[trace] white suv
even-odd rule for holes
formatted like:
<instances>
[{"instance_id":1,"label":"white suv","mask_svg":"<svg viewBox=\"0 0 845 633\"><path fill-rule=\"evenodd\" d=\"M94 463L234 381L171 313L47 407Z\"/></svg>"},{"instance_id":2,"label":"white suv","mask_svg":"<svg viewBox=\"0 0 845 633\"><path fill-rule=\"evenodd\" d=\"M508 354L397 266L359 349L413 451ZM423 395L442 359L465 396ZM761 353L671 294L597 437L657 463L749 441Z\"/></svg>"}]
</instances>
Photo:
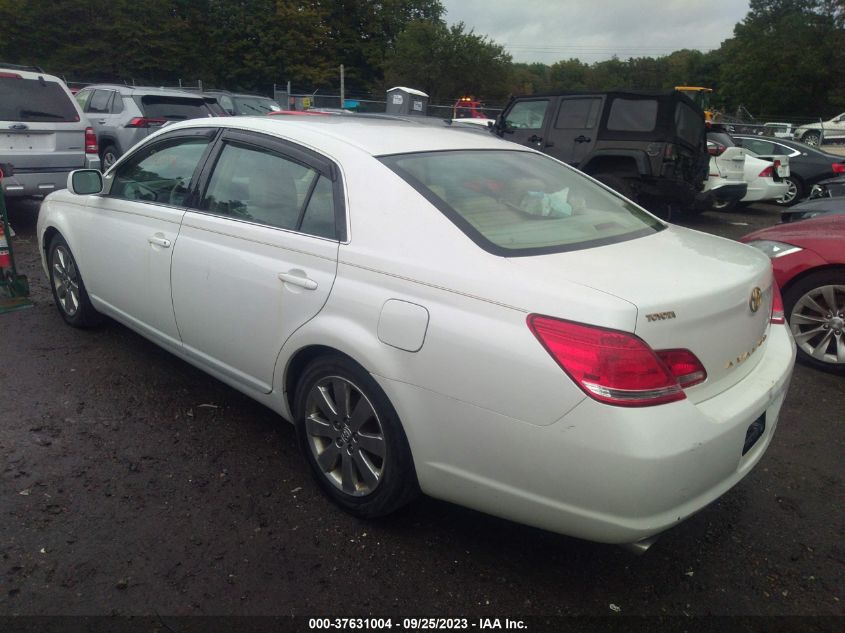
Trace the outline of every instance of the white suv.
<instances>
[{"instance_id":1,"label":"white suv","mask_svg":"<svg viewBox=\"0 0 845 633\"><path fill-rule=\"evenodd\" d=\"M845 111L839 115L827 121L799 126L794 133L794 139L805 143L812 146L818 146L825 141L832 140L841 141L845 140Z\"/></svg>"}]
</instances>

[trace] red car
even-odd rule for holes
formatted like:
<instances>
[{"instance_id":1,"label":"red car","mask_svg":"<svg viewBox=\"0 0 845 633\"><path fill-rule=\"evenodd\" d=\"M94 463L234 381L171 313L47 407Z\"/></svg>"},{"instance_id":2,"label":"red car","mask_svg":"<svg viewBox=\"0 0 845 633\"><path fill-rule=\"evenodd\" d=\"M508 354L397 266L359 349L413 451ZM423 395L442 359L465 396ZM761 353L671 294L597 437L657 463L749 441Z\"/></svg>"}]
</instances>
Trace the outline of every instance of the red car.
<instances>
[{"instance_id":1,"label":"red car","mask_svg":"<svg viewBox=\"0 0 845 633\"><path fill-rule=\"evenodd\" d=\"M777 225L757 231L743 237L741 241L759 249L771 258L776 279L782 291L785 314L797 344L799 360L813 366L838 373L845 373L845 214L818 217L793 223Z\"/></svg>"}]
</instances>

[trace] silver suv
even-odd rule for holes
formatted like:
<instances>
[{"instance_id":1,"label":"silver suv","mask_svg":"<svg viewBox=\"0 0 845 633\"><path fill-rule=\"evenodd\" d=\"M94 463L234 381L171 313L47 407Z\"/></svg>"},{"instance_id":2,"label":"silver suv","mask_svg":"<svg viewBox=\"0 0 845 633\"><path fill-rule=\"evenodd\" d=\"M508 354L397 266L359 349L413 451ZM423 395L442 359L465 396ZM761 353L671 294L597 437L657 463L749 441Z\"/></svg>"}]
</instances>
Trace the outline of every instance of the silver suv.
<instances>
[{"instance_id":1,"label":"silver suv","mask_svg":"<svg viewBox=\"0 0 845 633\"><path fill-rule=\"evenodd\" d=\"M77 92L76 99L94 126L99 144L103 171L111 167L119 157L144 138L169 122L214 116L216 112L210 103L214 100L204 98L198 94L174 89L111 85L91 85Z\"/></svg>"},{"instance_id":2,"label":"silver suv","mask_svg":"<svg viewBox=\"0 0 845 633\"><path fill-rule=\"evenodd\" d=\"M3 179L2 188L7 197L42 196L66 187L68 172L83 168L100 169L96 135L62 79L44 73L40 68L0 63L0 163L10 163L14 169L14 174Z\"/></svg>"}]
</instances>

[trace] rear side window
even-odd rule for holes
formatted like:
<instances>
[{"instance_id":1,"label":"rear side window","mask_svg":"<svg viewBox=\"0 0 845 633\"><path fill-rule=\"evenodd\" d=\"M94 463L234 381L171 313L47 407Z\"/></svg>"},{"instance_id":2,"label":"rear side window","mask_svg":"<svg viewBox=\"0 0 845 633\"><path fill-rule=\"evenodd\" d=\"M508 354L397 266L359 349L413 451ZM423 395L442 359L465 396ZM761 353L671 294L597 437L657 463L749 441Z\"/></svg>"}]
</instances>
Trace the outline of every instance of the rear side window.
<instances>
[{"instance_id":1,"label":"rear side window","mask_svg":"<svg viewBox=\"0 0 845 633\"><path fill-rule=\"evenodd\" d=\"M692 146L699 146L703 137L704 125L704 121L701 115L684 103L677 103L675 113L675 119L676 133L681 140Z\"/></svg>"},{"instance_id":2,"label":"rear side window","mask_svg":"<svg viewBox=\"0 0 845 633\"><path fill-rule=\"evenodd\" d=\"M497 255L521 256L580 249L623 241L653 233L665 228L658 220L614 193L596 184L579 172L543 155L516 151L449 151L387 156L380 159L412 186L482 248Z\"/></svg>"},{"instance_id":3,"label":"rear side window","mask_svg":"<svg viewBox=\"0 0 845 633\"><path fill-rule=\"evenodd\" d=\"M589 129L595 127L599 115L601 110L601 98L579 98L575 99L562 99L558 115L556 120L555 127L561 129Z\"/></svg>"},{"instance_id":4,"label":"rear side window","mask_svg":"<svg viewBox=\"0 0 845 633\"><path fill-rule=\"evenodd\" d=\"M509 128L518 129L542 129L546 110L548 105L548 100L533 100L531 101L523 101L515 103L505 118L505 123Z\"/></svg>"},{"instance_id":5,"label":"rear side window","mask_svg":"<svg viewBox=\"0 0 845 633\"><path fill-rule=\"evenodd\" d=\"M657 119L658 105L657 100L615 98L612 103L606 126L608 130L634 132L649 132L655 129Z\"/></svg>"},{"instance_id":6,"label":"rear side window","mask_svg":"<svg viewBox=\"0 0 845 633\"><path fill-rule=\"evenodd\" d=\"M170 120L183 120L206 117L211 115L203 100L199 99L148 95L136 98L145 117Z\"/></svg>"},{"instance_id":7,"label":"rear side window","mask_svg":"<svg viewBox=\"0 0 845 633\"><path fill-rule=\"evenodd\" d=\"M88 102L87 112L96 113L109 113L109 103L114 94L114 92L110 90L95 90L91 98Z\"/></svg>"},{"instance_id":8,"label":"rear side window","mask_svg":"<svg viewBox=\"0 0 845 633\"><path fill-rule=\"evenodd\" d=\"M37 79L27 79L11 77L0 77L0 120L9 121L52 122L72 122L79 121L79 116L71 99L57 82Z\"/></svg>"},{"instance_id":9,"label":"rear side window","mask_svg":"<svg viewBox=\"0 0 845 633\"><path fill-rule=\"evenodd\" d=\"M214 214L290 230L295 230L322 237L335 238L335 227L332 183L313 169L263 148L230 144L225 145L216 164L200 208Z\"/></svg>"}]
</instances>

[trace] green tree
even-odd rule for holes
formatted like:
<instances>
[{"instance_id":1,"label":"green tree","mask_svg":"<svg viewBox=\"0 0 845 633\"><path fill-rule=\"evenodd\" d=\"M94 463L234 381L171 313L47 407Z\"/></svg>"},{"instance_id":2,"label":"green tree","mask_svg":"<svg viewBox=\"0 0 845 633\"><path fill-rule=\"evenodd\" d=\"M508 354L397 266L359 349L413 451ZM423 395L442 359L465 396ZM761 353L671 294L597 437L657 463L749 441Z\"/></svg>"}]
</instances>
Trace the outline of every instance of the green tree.
<instances>
[{"instance_id":1,"label":"green tree","mask_svg":"<svg viewBox=\"0 0 845 633\"><path fill-rule=\"evenodd\" d=\"M466 32L463 22L448 27L441 22L420 20L410 23L397 39L395 49L385 62L385 79L391 85L404 85L420 89L429 94L432 102L451 100L463 94L472 94L482 99L501 100L508 94L511 84L511 58L502 47L484 36L477 35L471 30Z\"/></svg>"}]
</instances>

